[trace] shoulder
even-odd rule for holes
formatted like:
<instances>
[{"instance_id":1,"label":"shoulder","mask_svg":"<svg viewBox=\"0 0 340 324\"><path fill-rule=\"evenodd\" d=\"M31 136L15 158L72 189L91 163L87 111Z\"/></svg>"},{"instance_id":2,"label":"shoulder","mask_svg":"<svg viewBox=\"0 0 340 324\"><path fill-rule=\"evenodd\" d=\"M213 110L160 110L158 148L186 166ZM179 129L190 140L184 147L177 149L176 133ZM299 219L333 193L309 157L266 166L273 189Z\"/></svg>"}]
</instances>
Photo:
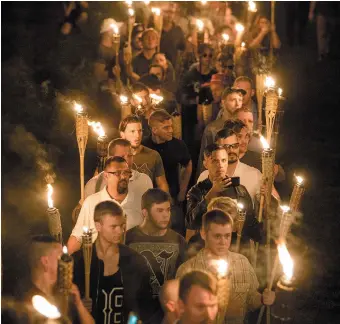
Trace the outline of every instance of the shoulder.
<instances>
[{"instance_id":1,"label":"shoulder","mask_svg":"<svg viewBox=\"0 0 340 324\"><path fill-rule=\"evenodd\" d=\"M197 257L195 256L182 264L178 269L176 274L176 278L180 278L179 279L185 275L186 274L190 272L195 269L194 268L195 262Z\"/></svg>"},{"instance_id":2,"label":"shoulder","mask_svg":"<svg viewBox=\"0 0 340 324\"><path fill-rule=\"evenodd\" d=\"M245 172L255 174L257 175L261 175L261 172L257 169L242 162L239 162L241 167Z\"/></svg>"},{"instance_id":3,"label":"shoulder","mask_svg":"<svg viewBox=\"0 0 340 324\"><path fill-rule=\"evenodd\" d=\"M120 259L125 261L129 264L124 264L130 266L133 264L140 264L144 265L145 263L146 262L144 257L140 254L131 248L126 245L120 244L119 245Z\"/></svg>"},{"instance_id":4,"label":"shoulder","mask_svg":"<svg viewBox=\"0 0 340 324\"><path fill-rule=\"evenodd\" d=\"M181 243L186 242L183 236L179 234L173 230L169 228L167 232L168 237L177 242Z\"/></svg>"},{"instance_id":5,"label":"shoulder","mask_svg":"<svg viewBox=\"0 0 340 324\"><path fill-rule=\"evenodd\" d=\"M135 227L134 227L130 229L126 232L126 237L125 241L127 246L129 245L134 238L138 231L138 229L136 225Z\"/></svg>"},{"instance_id":6,"label":"shoulder","mask_svg":"<svg viewBox=\"0 0 340 324\"><path fill-rule=\"evenodd\" d=\"M146 181L151 181L150 177L147 174L139 172L140 171L134 170L133 169L134 179L132 180L137 181L142 183L148 182Z\"/></svg>"},{"instance_id":7,"label":"shoulder","mask_svg":"<svg viewBox=\"0 0 340 324\"><path fill-rule=\"evenodd\" d=\"M229 251L229 256L231 261L235 263L242 263L243 265L251 267L249 260L243 255L241 254Z\"/></svg>"}]
</instances>

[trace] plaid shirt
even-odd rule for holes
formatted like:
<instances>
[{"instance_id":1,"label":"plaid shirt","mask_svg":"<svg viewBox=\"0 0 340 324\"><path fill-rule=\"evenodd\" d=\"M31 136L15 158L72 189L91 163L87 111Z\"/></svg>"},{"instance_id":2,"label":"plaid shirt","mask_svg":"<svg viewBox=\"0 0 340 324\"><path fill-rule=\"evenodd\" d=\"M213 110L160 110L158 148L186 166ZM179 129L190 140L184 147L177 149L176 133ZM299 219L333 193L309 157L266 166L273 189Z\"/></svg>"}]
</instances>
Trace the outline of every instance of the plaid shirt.
<instances>
[{"instance_id":1,"label":"plaid shirt","mask_svg":"<svg viewBox=\"0 0 340 324\"><path fill-rule=\"evenodd\" d=\"M259 284L254 270L246 257L240 254L231 252L229 250L227 259L229 267L229 272L231 285L230 294L227 312L225 320L225 323L230 324L242 324L244 320L247 311L256 309L259 306L257 301L259 293L257 291ZM205 249L202 249L197 255L180 266L175 277L179 278L189 272L196 270L209 271L205 255Z\"/></svg>"}]
</instances>

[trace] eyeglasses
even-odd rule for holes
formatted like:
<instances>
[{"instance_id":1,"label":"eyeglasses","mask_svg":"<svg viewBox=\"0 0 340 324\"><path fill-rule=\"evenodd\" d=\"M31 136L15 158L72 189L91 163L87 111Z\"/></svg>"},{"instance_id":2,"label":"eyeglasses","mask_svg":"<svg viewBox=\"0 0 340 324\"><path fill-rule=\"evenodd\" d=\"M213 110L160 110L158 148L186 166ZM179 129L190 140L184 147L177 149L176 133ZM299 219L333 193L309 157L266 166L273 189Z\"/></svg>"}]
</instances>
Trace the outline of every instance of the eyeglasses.
<instances>
[{"instance_id":1,"label":"eyeglasses","mask_svg":"<svg viewBox=\"0 0 340 324\"><path fill-rule=\"evenodd\" d=\"M209 58L212 58L213 56L213 54L210 54L204 53L202 56L205 58L209 56Z\"/></svg>"},{"instance_id":2,"label":"eyeglasses","mask_svg":"<svg viewBox=\"0 0 340 324\"><path fill-rule=\"evenodd\" d=\"M123 170L125 171L121 171L109 172L107 170L107 173L114 175L118 177L122 177L122 176L126 177L130 177L132 173L130 170Z\"/></svg>"},{"instance_id":3,"label":"eyeglasses","mask_svg":"<svg viewBox=\"0 0 340 324\"><path fill-rule=\"evenodd\" d=\"M235 143L233 144L226 144L222 145L226 150L235 149L239 148L239 143Z\"/></svg>"},{"instance_id":4,"label":"eyeglasses","mask_svg":"<svg viewBox=\"0 0 340 324\"><path fill-rule=\"evenodd\" d=\"M230 70L233 70L234 69L234 65L229 65L226 67Z\"/></svg>"}]
</instances>

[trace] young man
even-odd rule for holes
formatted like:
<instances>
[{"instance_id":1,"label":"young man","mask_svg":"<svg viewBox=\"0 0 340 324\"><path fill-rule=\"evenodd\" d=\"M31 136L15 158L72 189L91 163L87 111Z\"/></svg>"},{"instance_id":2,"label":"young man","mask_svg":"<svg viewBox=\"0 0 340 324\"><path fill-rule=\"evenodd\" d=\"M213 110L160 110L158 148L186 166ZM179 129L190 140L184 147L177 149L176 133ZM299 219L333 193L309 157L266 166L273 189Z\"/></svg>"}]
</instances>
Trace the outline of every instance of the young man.
<instances>
[{"instance_id":1,"label":"young man","mask_svg":"<svg viewBox=\"0 0 340 324\"><path fill-rule=\"evenodd\" d=\"M166 281L161 288L159 293L159 297L160 303L164 313L164 317L163 319L162 324L174 324L178 320L180 315L179 312L178 302L179 296L179 279L172 279Z\"/></svg>"},{"instance_id":2,"label":"young man","mask_svg":"<svg viewBox=\"0 0 340 324\"><path fill-rule=\"evenodd\" d=\"M185 199L188 186L192 171L192 163L188 149L186 145L183 141L173 137L173 128L171 115L164 110L157 110L151 114L149 120L149 124L152 134L151 136L143 141L143 145L158 152L162 159L165 171L166 179L169 186L171 197L179 202L183 202ZM178 176L180 167L184 167L180 181Z\"/></svg>"},{"instance_id":3,"label":"young man","mask_svg":"<svg viewBox=\"0 0 340 324\"><path fill-rule=\"evenodd\" d=\"M252 213L254 209L252 200L246 188L242 185L232 185L231 179L228 175L228 151L226 147L216 144L208 145L204 153L204 164L209 172L209 175L207 179L198 183L189 190L187 197L187 205L186 224L189 229L197 230L201 228L203 215L207 210L207 206L212 198L223 196L229 197L241 201L244 205L247 212Z\"/></svg>"},{"instance_id":4,"label":"young man","mask_svg":"<svg viewBox=\"0 0 340 324\"><path fill-rule=\"evenodd\" d=\"M215 323L214 321L218 312L217 281L213 276L207 272L197 271L193 271L184 275L180 280L179 295L179 299L178 303L181 314L178 324L210 324Z\"/></svg>"},{"instance_id":5,"label":"young man","mask_svg":"<svg viewBox=\"0 0 340 324\"><path fill-rule=\"evenodd\" d=\"M121 137L127 140L131 143L132 152L134 156L134 168L140 172L147 174L151 179L153 183L154 187L157 187L164 191L169 192L169 189L165 174L162 160L158 152L141 145L143 134L142 124L140 118L131 114L121 121L119 128L120 133Z\"/></svg>"},{"instance_id":6,"label":"young man","mask_svg":"<svg viewBox=\"0 0 340 324\"><path fill-rule=\"evenodd\" d=\"M126 245L135 250L145 257L150 268L151 275L150 282L153 292L153 297L158 297L160 288L166 280L174 278L178 268L185 260L185 256L187 245L184 238L169 228L170 220L171 198L168 194L158 189L150 189L142 196L142 203L143 223L127 231L126 236Z\"/></svg>"},{"instance_id":7,"label":"young man","mask_svg":"<svg viewBox=\"0 0 340 324\"><path fill-rule=\"evenodd\" d=\"M52 237L47 235L34 236L30 245L29 258L29 263L31 275L31 286L25 295L25 299L29 305L32 305L32 297L35 295L39 295L47 299L52 304L58 306L58 296L55 289L56 287L58 272L58 260L62 254L62 245ZM81 300L79 291L77 286L73 283L71 291L71 296L73 297L73 301L70 305L71 314L62 314L65 316L70 316L71 320L85 324L95 322Z\"/></svg>"},{"instance_id":8,"label":"young man","mask_svg":"<svg viewBox=\"0 0 340 324\"><path fill-rule=\"evenodd\" d=\"M76 251L81 247L81 243L83 231L83 226L86 226L93 231L92 238L94 243L97 237L97 233L94 220L94 211L97 204L103 201L113 201L123 208L126 218L126 227L128 229L140 224L142 221L140 203L143 192L129 192L128 187L129 179L131 176L131 171L127 163L123 158L117 156L108 158L105 164L105 172L104 176L106 180L107 184L102 190L86 198L82 206L78 219L67 244L69 251L71 254Z\"/></svg>"},{"instance_id":9,"label":"young man","mask_svg":"<svg viewBox=\"0 0 340 324\"><path fill-rule=\"evenodd\" d=\"M201 230L201 235L205 242L205 248L200 251L196 256L183 264L178 270L176 277L181 279L185 274L195 270L208 271L216 273L216 269L213 265L215 260L222 259L226 260L228 264L228 270L230 281L230 296L225 321L234 323L243 323L247 311L258 309L262 304L270 306L275 302L275 293L266 289L262 295L257 291L259 284L254 270L245 256L235 253L229 251L231 240L233 224L231 217L220 210L213 210L206 213L203 218L203 227Z\"/></svg>"},{"instance_id":10,"label":"young man","mask_svg":"<svg viewBox=\"0 0 340 324\"><path fill-rule=\"evenodd\" d=\"M122 208L116 203L112 201L103 201L96 206L94 212L94 221L98 237L93 246L92 251L90 281L90 297L92 300L92 313L97 323L103 323L107 324L116 323L126 323L130 312L135 312L143 322L148 322L155 313L155 304L151 297L151 288L149 284L149 271L145 259L127 246L120 244L120 240L125 228L125 217ZM85 280L83 252L79 250L74 256L74 279L79 285L82 296L84 293L84 284Z\"/></svg>"}]
</instances>

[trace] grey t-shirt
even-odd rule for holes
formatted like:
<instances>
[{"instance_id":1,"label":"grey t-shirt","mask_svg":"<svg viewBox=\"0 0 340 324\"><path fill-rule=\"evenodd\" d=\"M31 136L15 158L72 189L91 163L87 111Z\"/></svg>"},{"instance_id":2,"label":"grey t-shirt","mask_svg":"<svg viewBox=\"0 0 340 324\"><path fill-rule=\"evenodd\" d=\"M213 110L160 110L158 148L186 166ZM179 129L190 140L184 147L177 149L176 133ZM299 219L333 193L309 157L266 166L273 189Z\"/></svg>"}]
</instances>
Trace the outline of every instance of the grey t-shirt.
<instances>
[{"instance_id":1,"label":"grey t-shirt","mask_svg":"<svg viewBox=\"0 0 340 324\"><path fill-rule=\"evenodd\" d=\"M161 157L158 152L149 148L142 146L141 151L134 156L134 162L133 169L146 174L150 177L153 183L154 187L157 187L156 178L165 174L163 164Z\"/></svg>"}]
</instances>

